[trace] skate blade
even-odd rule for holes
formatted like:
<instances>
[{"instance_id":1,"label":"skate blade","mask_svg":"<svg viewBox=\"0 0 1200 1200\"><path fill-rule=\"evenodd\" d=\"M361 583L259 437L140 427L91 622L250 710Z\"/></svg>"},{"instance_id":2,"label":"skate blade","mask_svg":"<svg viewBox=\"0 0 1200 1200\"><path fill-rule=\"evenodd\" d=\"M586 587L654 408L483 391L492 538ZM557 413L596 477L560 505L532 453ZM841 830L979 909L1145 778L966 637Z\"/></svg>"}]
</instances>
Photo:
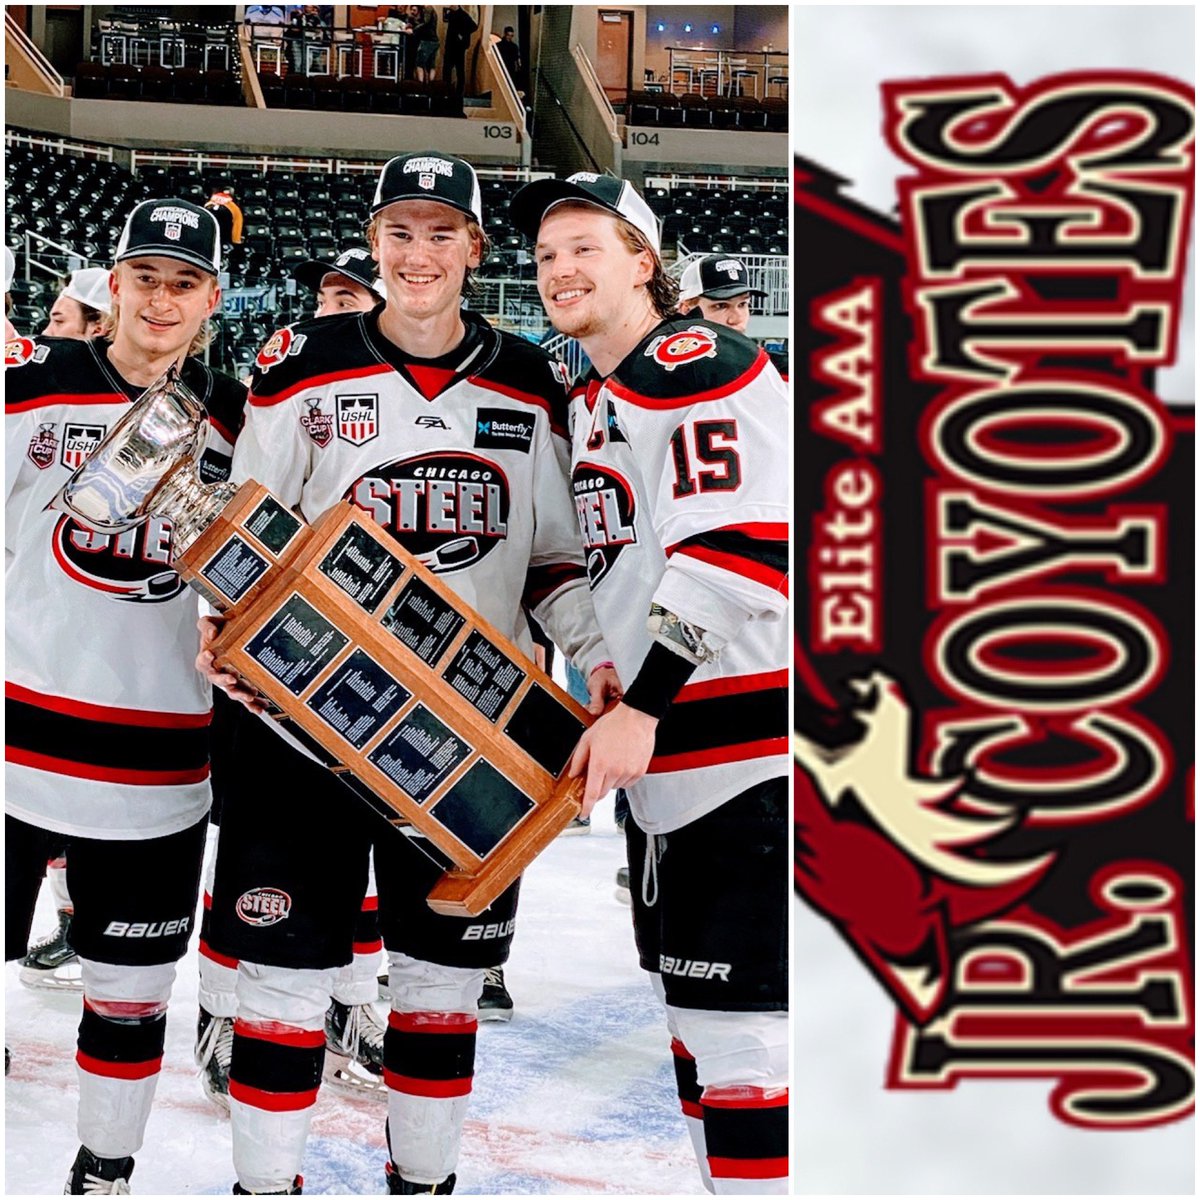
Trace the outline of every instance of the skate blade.
<instances>
[{"instance_id":1,"label":"skate blade","mask_svg":"<svg viewBox=\"0 0 1200 1200\"><path fill-rule=\"evenodd\" d=\"M225 1116L230 1116L230 1101L228 1095L212 1088L206 1084L202 1083L203 1090L205 1095L215 1108Z\"/></svg>"},{"instance_id":2,"label":"skate blade","mask_svg":"<svg viewBox=\"0 0 1200 1200\"><path fill-rule=\"evenodd\" d=\"M513 1013L513 1009L498 1009L494 1008L484 1009L478 1009L477 1020L481 1022L508 1022L512 1020Z\"/></svg>"},{"instance_id":3,"label":"skate blade","mask_svg":"<svg viewBox=\"0 0 1200 1200\"><path fill-rule=\"evenodd\" d=\"M323 1081L327 1085L348 1095L378 1098L386 1103L387 1091L382 1075L376 1076L365 1071L359 1064L348 1058L335 1055L327 1050Z\"/></svg>"},{"instance_id":4,"label":"skate blade","mask_svg":"<svg viewBox=\"0 0 1200 1200\"><path fill-rule=\"evenodd\" d=\"M616 899L625 906L632 906L631 890L625 888L617 887L614 893Z\"/></svg>"},{"instance_id":5,"label":"skate blade","mask_svg":"<svg viewBox=\"0 0 1200 1200\"><path fill-rule=\"evenodd\" d=\"M47 971L22 966L19 973L19 980L26 987L32 990L75 992L82 992L83 988L80 974L64 976L58 973L63 968Z\"/></svg>"}]
</instances>

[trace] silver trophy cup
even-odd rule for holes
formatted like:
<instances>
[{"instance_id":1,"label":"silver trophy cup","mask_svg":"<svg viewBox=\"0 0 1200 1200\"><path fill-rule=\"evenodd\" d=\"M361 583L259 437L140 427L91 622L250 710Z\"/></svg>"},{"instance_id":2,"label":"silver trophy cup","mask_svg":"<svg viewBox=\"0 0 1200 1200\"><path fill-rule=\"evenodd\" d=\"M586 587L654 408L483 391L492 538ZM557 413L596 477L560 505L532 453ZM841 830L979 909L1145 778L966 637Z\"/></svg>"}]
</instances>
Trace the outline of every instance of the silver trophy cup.
<instances>
[{"instance_id":1,"label":"silver trophy cup","mask_svg":"<svg viewBox=\"0 0 1200 1200\"><path fill-rule=\"evenodd\" d=\"M84 463L71 475L49 506L68 513L83 525L99 533L121 533L156 515L172 522L172 557L182 554L219 514L238 489L230 483L203 484L197 472L197 463L206 446L208 422L205 406L183 382L175 365L143 393Z\"/></svg>"}]
</instances>

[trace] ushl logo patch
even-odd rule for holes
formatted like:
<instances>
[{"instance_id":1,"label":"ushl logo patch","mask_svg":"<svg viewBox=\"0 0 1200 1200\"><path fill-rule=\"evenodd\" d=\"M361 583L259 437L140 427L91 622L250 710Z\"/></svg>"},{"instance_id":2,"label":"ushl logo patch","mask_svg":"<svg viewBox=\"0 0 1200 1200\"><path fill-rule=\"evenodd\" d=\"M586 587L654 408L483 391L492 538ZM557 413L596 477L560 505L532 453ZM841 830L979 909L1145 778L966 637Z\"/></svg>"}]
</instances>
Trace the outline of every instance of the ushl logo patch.
<instances>
[{"instance_id":1,"label":"ushl logo patch","mask_svg":"<svg viewBox=\"0 0 1200 1200\"><path fill-rule=\"evenodd\" d=\"M916 1092L992 1078L1052 1078L1049 1108L1063 1122L1086 1129L1136 1129L1176 1122L1194 1111L1193 830L1194 406L1165 404L1155 392L1155 369L1175 361L1193 195L1194 112L1192 88L1162 76L1125 72L1059 75L1020 88L998 75L884 84L884 135L909 173L899 180L899 221L838 195L843 181L820 164L796 160L795 239L813 250L796 282L801 323L813 332L799 386L804 428L795 481L797 551L807 592L796 602L795 888L838 931L897 1006L886 1086Z\"/></svg>"},{"instance_id":2,"label":"ushl logo patch","mask_svg":"<svg viewBox=\"0 0 1200 1200\"><path fill-rule=\"evenodd\" d=\"M319 399L312 399L306 402L308 406L305 412L299 418L301 425L305 430L310 438L318 447L323 448L329 445L333 438L333 415L322 411Z\"/></svg>"},{"instance_id":3,"label":"ushl logo patch","mask_svg":"<svg viewBox=\"0 0 1200 1200\"><path fill-rule=\"evenodd\" d=\"M164 235L168 240L177 241L181 238L182 228L180 224L176 223L167 223L164 227Z\"/></svg>"},{"instance_id":4,"label":"ushl logo patch","mask_svg":"<svg viewBox=\"0 0 1200 1200\"><path fill-rule=\"evenodd\" d=\"M357 446L365 445L379 435L378 394L357 395L338 395L335 400L337 423L338 438Z\"/></svg>"},{"instance_id":5,"label":"ushl logo patch","mask_svg":"<svg viewBox=\"0 0 1200 1200\"><path fill-rule=\"evenodd\" d=\"M655 338L645 350L645 356L651 357L668 371L674 370L677 366L706 358L714 358L717 354L716 340L710 331L701 326L693 326L684 331Z\"/></svg>"},{"instance_id":6,"label":"ushl logo patch","mask_svg":"<svg viewBox=\"0 0 1200 1200\"><path fill-rule=\"evenodd\" d=\"M55 423L42 423L32 436L27 449L27 456L34 465L40 470L44 470L53 464L56 458L59 442L58 436L55 432Z\"/></svg>"},{"instance_id":7,"label":"ushl logo patch","mask_svg":"<svg viewBox=\"0 0 1200 1200\"><path fill-rule=\"evenodd\" d=\"M74 423L67 423L65 427L62 452L62 465L73 471L83 464L96 449L106 432L106 426Z\"/></svg>"}]
</instances>

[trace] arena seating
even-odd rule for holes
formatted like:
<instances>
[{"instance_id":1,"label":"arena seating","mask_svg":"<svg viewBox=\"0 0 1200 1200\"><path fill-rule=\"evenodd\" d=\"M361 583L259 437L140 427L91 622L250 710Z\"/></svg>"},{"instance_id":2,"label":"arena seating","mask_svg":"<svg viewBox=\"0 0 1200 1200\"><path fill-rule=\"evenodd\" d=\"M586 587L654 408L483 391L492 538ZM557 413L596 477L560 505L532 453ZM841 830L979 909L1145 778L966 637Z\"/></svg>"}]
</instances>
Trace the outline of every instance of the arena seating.
<instances>
[{"instance_id":1,"label":"arena seating","mask_svg":"<svg viewBox=\"0 0 1200 1200\"><path fill-rule=\"evenodd\" d=\"M716 96L686 93L636 91L630 93L625 107L627 126L675 128L712 128L753 132L787 132L787 101L772 96L761 100L748 96Z\"/></svg>"},{"instance_id":2,"label":"arena seating","mask_svg":"<svg viewBox=\"0 0 1200 1200\"><path fill-rule=\"evenodd\" d=\"M230 250L226 263L230 290L276 287L271 313L224 314L212 353L213 364L245 370L275 326L306 314L311 297L285 294L290 266L311 257L331 257L344 242L364 238L374 180L372 172L332 174L325 170L263 170L259 167L143 166L136 177L117 164L54 153L13 143L6 150L6 239L13 251L21 252L27 228L96 262L110 262L124 217L137 201L152 197L179 197L202 205L216 188L231 187L244 215L243 242ZM786 254L787 200L785 192L681 183L647 189L647 201L662 220L664 257L672 259L680 250L750 254ZM527 242L513 228L507 212L510 198L521 185L519 179L484 176L481 180L485 230L492 244L480 269L482 309L499 312L499 288L485 281L532 281L535 274ZM27 288L22 279L14 287L14 323L20 331L40 331L55 294L55 282L43 272Z\"/></svg>"},{"instance_id":3,"label":"arena seating","mask_svg":"<svg viewBox=\"0 0 1200 1200\"><path fill-rule=\"evenodd\" d=\"M421 82L349 76L338 78L328 75L307 75L289 72L283 75L263 71L258 77L266 108L276 108L439 116L465 118L463 102L444 81Z\"/></svg>"},{"instance_id":4,"label":"arena seating","mask_svg":"<svg viewBox=\"0 0 1200 1200\"><path fill-rule=\"evenodd\" d=\"M230 70L189 67L169 68L156 65L137 66L128 64L103 65L95 62L81 62L75 68L74 95L81 99L143 100L164 103L210 104L239 106L244 104L239 75Z\"/></svg>"}]
</instances>

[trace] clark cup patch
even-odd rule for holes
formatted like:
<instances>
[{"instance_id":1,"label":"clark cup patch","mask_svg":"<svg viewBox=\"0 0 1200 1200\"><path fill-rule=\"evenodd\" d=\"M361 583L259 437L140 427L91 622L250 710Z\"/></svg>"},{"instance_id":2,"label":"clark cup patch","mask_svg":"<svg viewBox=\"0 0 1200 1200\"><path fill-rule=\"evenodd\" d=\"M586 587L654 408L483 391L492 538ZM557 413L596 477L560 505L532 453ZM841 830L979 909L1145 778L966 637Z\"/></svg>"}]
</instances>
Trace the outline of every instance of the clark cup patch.
<instances>
[{"instance_id":1,"label":"clark cup patch","mask_svg":"<svg viewBox=\"0 0 1200 1200\"><path fill-rule=\"evenodd\" d=\"M260 886L247 891L240 896L236 903L236 911L238 918L250 925L259 927L274 925L288 918L293 901L288 893L277 888Z\"/></svg>"},{"instance_id":2,"label":"clark cup patch","mask_svg":"<svg viewBox=\"0 0 1200 1200\"><path fill-rule=\"evenodd\" d=\"M709 330L697 325L683 331L657 337L649 344L644 352L645 356L651 357L668 371L672 371L678 366L706 358L717 357L717 348L714 336Z\"/></svg>"},{"instance_id":3,"label":"clark cup patch","mask_svg":"<svg viewBox=\"0 0 1200 1200\"><path fill-rule=\"evenodd\" d=\"M359 395L338 395L335 400L338 439L357 446L365 445L379 435L378 415L378 394L363 394Z\"/></svg>"},{"instance_id":4,"label":"clark cup patch","mask_svg":"<svg viewBox=\"0 0 1200 1200\"><path fill-rule=\"evenodd\" d=\"M476 430L474 444L475 448L491 448L510 449L528 453L531 446L536 421L532 415L505 409L480 408L476 414Z\"/></svg>"},{"instance_id":5,"label":"clark cup patch","mask_svg":"<svg viewBox=\"0 0 1200 1200\"><path fill-rule=\"evenodd\" d=\"M55 429L55 423L42 423L31 437L27 450L27 458L40 470L44 470L53 464L57 454L59 442Z\"/></svg>"},{"instance_id":6,"label":"clark cup patch","mask_svg":"<svg viewBox=\"0 0 1200 1200\"><path fill-rule=\"evenodd\" d=\"M1170 78L1124 71L1064 74L1019 87L998 74L883 84L883 133L900 162L898 219L843 196L838 164L795 161L795 242L812 248L796 281L799 398L795 491L797 555L806 589L795 602L795 888L838 931L897 1009L885 1081L894 1090L950 1089L995 1077L1053 1079L1048 1106L1061 1122L1088 1130L1138 1129L1180 1121L1194 1109L1193 831L1194 406L1163 403L1154 372L1175 359L1193 193L1193 89Z\"/></svg>"},{"instance_id":7,"label":"clark cup patch","mask_svg":"<svg viewBox=\"0 0 1200 1200\"><path fill-rule=\"evenodd\" d=\"M105 435L107 426L75 423L67 423L65 427L62 451L62 465L73 471L83 464L94 451Z\"/></svg>"},{"instance_id":8,"label":"clark cup patch","mask_svg":"<svg viewBox=\"0 0 1200 1200\"><path fill-rule=\"evenodd\" d=\"M301 425L315 445L321 448L327 447L333 439L333 427L334 423L332 414L323 412L319 397L306 401L306 409L299 419Z\"/></svg>"}]
</instances>

